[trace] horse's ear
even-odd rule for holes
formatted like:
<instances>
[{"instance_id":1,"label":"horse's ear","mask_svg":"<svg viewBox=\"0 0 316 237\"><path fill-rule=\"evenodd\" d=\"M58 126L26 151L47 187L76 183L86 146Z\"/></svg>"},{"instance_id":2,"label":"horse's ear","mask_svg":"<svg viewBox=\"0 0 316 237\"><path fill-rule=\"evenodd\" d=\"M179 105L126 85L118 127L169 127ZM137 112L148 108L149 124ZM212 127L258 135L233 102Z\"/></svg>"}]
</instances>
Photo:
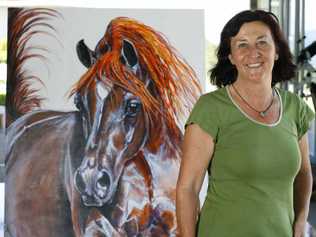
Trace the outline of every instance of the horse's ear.
<instances>
[{"instance_id":1,"label":"horse's ear","mask_svg":"<svg viewBox=\"0 0 316 237\"><path fill-rule=\"evenodd\" d=\"M88 48L89 47L85 44L83 39L77 43L76 48L77 54L80 61L84 66L88 68L92 66L96 60L95 55L94 57L94 52Z\"/></svg>"},{"instance_id":2,"label":"horse's ear","mask_svg":"<svg viewBox=\"0 0 316 237\"><path fill-rule=\"evenodd\" d=\"M137 54L135 48L133 44L127 40L124 39L122 43L121 57L121 61L125 64L133 68L138 62Z\"/></svg>"}]
</instances>

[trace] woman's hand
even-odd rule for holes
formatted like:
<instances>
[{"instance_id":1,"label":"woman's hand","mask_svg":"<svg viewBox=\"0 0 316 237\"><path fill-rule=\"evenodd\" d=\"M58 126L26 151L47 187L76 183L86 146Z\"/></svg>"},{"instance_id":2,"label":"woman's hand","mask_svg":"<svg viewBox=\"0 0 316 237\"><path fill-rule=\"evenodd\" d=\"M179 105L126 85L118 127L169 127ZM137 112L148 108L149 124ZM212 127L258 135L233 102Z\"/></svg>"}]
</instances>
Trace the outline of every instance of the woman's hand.
<instances>
[{"instance_id":1,"label":"woman's hand","mask_svg":"<svg viewBox=\"0 0 316 237\"><path fill-rule=\"evenodd\" d=\"M293 237L305 237L306 221L304 220L298 220L294 222L293 231Z\"/></svg>"}]
</instances>

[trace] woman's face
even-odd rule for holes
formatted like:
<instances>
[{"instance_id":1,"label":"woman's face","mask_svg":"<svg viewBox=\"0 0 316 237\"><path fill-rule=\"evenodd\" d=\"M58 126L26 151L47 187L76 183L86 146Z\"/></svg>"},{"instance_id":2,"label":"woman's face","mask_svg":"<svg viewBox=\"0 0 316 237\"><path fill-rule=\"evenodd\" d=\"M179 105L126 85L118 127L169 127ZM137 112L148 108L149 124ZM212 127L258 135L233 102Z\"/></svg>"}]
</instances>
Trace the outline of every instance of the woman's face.
<instances>
[{"instance_id":1,"label":"woman's face","mask_svg":"<svg viewBox=\"0 0 316 237\"><path fill-rule=\"evenodd\" d=\"M231 52L229 58L232 64L236 66L238 73L237 79L257 81L268 80L271 84L272 76L272 71L275 59L276 61L278 57L276 53L276 47L269 27L265 24L259 21L252 21L254 22L245 23L242 25L237 35L231 38Z\"/></svg>"}]
</instances>

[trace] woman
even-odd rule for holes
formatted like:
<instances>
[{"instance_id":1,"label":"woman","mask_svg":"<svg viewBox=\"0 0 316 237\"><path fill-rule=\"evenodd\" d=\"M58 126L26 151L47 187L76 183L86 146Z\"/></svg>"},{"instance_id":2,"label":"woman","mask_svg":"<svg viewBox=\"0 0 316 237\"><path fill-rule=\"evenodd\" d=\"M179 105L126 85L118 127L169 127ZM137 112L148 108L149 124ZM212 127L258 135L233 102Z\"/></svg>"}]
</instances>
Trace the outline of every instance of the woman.
<instances>
[{"instance_id":1,"label":"woman","mask_svg":"<svg viewBox=\"0 0 316 237\"><path fill-rule=\"evenodd\" d=\"M286 81L294 76L296 67L292 62L292 58L289 48L278 24L277 19L272 13L258 10L254 11L243 11L232 18L225 26L221 34L221 40L217 55L219 61L211 72L211 79L220 89L200 97L187 121L183 147L183 157L177 187L177 217L181 237L203 236L215 237L303 237L304 231L309 209L312 181L308 150L307 130L314 115L307 105L296 95L274 87L277 82ZM208 193L199 218L199 225L195 227L199 213L199 201L198 196L206 171L210 167L210 177Z\"/></svg>"}]
</instances>

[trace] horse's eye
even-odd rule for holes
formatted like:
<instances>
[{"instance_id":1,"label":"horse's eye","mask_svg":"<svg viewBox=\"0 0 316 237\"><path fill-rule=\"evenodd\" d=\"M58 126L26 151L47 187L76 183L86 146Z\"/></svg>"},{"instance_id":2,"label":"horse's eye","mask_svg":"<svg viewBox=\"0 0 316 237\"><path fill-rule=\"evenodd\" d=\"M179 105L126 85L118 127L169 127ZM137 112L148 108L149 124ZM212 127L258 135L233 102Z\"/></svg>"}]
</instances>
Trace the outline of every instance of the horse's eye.
<instances>
[{"instance_id":1,"label":"horse's eye","mask_svg":"<svg viewBox=\"0 0 316 237\"><path fill-rule=\"evenodd\" d=\"M132 100L128 101L125 111L125 114L130 117L132 117L136 116L136 115L139 111L141 107L141 103L137 100Z\"/></svg>"}]
</instances>

